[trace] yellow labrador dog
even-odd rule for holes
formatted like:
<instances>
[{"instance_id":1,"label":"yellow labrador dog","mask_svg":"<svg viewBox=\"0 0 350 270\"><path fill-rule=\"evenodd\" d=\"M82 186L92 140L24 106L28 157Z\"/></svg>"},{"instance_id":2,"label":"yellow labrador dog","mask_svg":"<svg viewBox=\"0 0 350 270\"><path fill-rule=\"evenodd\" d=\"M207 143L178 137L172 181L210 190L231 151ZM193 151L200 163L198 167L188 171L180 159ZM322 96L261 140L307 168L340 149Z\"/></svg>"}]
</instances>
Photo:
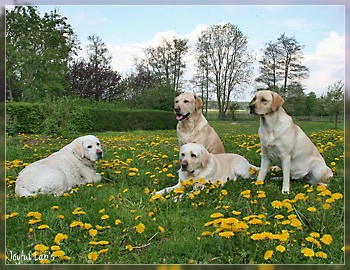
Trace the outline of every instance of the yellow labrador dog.
<instances>
[{"instance_id":1,"label":"yellow labrador dog","mask_svg":"<svg viewBox=\"0 0 350 270\"><path fill-rule=\"evenodd\" d=\"M176 97L174 101L174 111L176 115L176 119L178 120L177 129L177 134L179 142L180 147L185 144L193 142L201 144L211 153L216 154L225 152L224 147L219 137L215 131L208 123L206 119L201 112L201 108L203 104L201 99L193 93L183 93Z\"/></svg>"},{"instance_id":2,"label":"yellow labrador dog","mask_svg":"<svg viewBox=\"0 0 350 270\"><path fill-rule=\"evenodd\" d=\"M259 135L261 143L261 152L262 156L260 172L259 171L258 180L264 180L266 175L271 161L277 165L282 167L283 173L283 180L282 193L289 193L290 189L290 178L295 179L300 179L305 177L312 185L321 184L327 184L329 180L333 175L332 171L326 164L324 160L315 146L299 126L295 125L292 119L285 111L282 107L284 101L282 97L275 92L263 90L256 93L250 104L250 113L260 115L260 120Z\"/></svg>"},{"instance_id":3,"label":"yellow labrador dog","mask_svg":"<svg viewBox=\"0 0 350 270\"><path fill-rule=\"evenodd\" d=\"M64 147L59 151L52 154L48 157L30 164L20 172L16 182L15 192L20 196L32 196L39 193L42 194L46 194L51 193L57 195L61 194L75 186L78 185L101 180L101 176L96 171L95 162L100 158L102 158L103 154L99 140L93 135L87 135L76 139L72 142Z\"/></svg>"},{"instance_id":4,"label":"yellow labrador dog","mask_svg":"<svg viewBox=\"0 0 350 270\"><path fill-rule=\"evenodd\" d=\"M224 184L229 179L236 181L238 177L242 177L244 180L252 177L251 172L250 174L251 169L258 170L260 169L251 164L243 157L237 154L210 154L203 145L195 143L189 143L181 146L179 160L180 160L181 168L178 172L179 181L175 186L169 187L155 193L162 195L170 192L176 188L180 189L182 185L182 182L192 178L195 180L203 179L215 183L219 180Z\"/></svg>"}]
</instances>

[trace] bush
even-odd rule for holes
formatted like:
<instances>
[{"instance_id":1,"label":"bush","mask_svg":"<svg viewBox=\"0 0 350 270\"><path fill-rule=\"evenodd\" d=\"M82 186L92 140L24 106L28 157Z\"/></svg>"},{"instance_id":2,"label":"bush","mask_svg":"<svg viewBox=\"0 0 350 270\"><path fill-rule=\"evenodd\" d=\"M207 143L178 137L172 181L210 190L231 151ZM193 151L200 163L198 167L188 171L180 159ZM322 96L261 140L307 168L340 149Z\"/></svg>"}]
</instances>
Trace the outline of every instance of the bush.
<instances>
[{"instance_id":1,"label":"bush","mask_svg":"<svg viewBox=\"0 0 350 270\"><path fill-rule=\"evenodd\" d=\"M173 113L169 111L151 110L126 110L114 109L109 105L105 110L102 106L96 107L84 106L80 106L80 103L73 99L62 98L53 102L49 101L44 104L35 103L8 103L6 107L7 117L7 123L6 130L9 134L24 133L56 134L60 135L69 133L82 132L117 131L138 130L155 130L174 129L177 123Z\"/></svg>"}]
</instances>

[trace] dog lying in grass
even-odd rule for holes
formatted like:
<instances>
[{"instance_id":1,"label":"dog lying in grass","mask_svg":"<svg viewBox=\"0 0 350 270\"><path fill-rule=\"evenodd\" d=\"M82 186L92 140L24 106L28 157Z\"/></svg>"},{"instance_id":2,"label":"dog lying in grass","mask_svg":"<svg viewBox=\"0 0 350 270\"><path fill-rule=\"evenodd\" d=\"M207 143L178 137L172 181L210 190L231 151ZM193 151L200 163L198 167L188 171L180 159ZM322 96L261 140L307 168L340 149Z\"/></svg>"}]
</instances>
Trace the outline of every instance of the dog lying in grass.
<instances>
[{"instance_id":1,"label":"dog lying in grass","mask_svg":"<svg viewBox=\"0 0 350 270\"><path fill-rule=\"evenodd\" d=\"M223 154L215 154L209 153L207 149L203 145L196 143L189 143L183 145L180 150L180 154L179 158L181 167L178 172L179 181L176 185L161 190L155 193L157 194L164 195L165 193L169 193L175 189L180 189L182 186L182 182L190 178L197 179L203 179L215 183L219 181L223 184L227 182L228 179L235 181L240 177L244 179L252 178L251 170L258 170L260 169L251 164L243 157L237 154L231 154L227 153Z\"/></svg>"},{"instance_id":2,"label":"dog lying in grass","mask_svg":"<svg viewBox=\"0 0 350 270\"><path fill-rule=\"evenodd\" d=\"M38 194L46 194L51 193L57 195L61 194L77 185L100 181L101 177L96 171L95 162L100 158L102 158L103 154L99 140L93 135L87 135L76 139L72 142L64 147L59 151L52 154L48 157L33 163L24 168L19 174L16 183L15 192L20 196L32 196Z\"/></svg>"}]
</instances>

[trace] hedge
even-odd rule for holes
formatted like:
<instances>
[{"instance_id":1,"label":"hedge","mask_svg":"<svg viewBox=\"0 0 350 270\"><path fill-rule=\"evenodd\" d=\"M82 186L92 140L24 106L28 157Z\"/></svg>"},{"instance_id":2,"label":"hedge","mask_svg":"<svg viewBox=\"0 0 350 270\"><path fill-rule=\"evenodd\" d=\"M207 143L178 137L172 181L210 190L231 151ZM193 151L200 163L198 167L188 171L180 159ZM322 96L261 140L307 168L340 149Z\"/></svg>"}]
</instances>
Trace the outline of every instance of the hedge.
<instances>
[{"instance_id":1,"label":"hedge","mask_svg":"<svg viewBox=\"0 0 350 270\"><path fill-rule=\"evenodd\" d=\"M66 103L62 103L56 107L52 104L34 103L7 103L6 108L6 130L9 134L26 133L32 133L36 134L45 133L64 134L67 132L90 132L113 131L144 130L155 130L174 129L177 122L172 111L149 110L127 110L109 109L86 107L72 107L68 100Z\"/></svg>"}]
</instances>

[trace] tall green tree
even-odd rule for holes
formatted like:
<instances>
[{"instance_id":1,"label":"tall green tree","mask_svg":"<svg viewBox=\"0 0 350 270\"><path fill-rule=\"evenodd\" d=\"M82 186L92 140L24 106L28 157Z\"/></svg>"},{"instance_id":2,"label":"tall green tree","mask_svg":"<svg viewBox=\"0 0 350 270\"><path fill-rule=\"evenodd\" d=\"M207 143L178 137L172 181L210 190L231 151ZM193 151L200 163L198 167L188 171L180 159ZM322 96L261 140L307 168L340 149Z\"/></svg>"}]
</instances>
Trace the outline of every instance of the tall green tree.
<instances>
[{"instance_id":1,"label":"tall green tree","mask_svg":"<svg viewBox=\"0 0 350 270\"><path fill-rule=\"evenodd\" d=\"M41 17L35 6L16 6L12 9L6 10L6 64L7 70L6 83L7 99L14 101L37 101L42 100L48 97L61 96L65 95L67 87L66 75L68 67L68 63L79 48L78 41L71 26L67 22L67 18L60 15L56 9L48 13Z\"/></svg>"},{"instance_id":2,"label":"tall green tree","mask_svg":"<svg viewBox=\"0 0 350 270\"><path fill-rule=\"evenodd\" d=\"M224 118L229 107L231 97L238 97L243 89L241 86L250 82L252 71L253 54L248 50L248 39L237 27L229 23L224 25L215 25L203 31L198 39L197 46L199 68L206 73L207 79L213 87L218 104L219 110L219 118Z\"/></svg>"},{"instance_id":3,"label":"tall green tree","mask_svg":"<svg viewBox=\"0 0 350 270\"><path fill-rule=\"evenodd\" d=\"M287 37L283 32L276 42L271 41L265 45L267 46L263 51L262 59L259 61L260 65L260 74L256 79L256 81L262 83L262 88L280 92L283 97L287 97L289 93L287 93L289 85L293 86L309 76L309 70L306 66L302 64L303 54L303 46L299 44L295 37Z\"/></svg>"},{"instance_id":4,"label":"tall green tree","mask_svg":"<svg viewBox=\"0 0 350 270\"><path fill-rule=\"evenodd\" d=\"M341 115L344 113L344 80L340 80L328 86L328 90L325 98L328 105L329 112L333 115L335 116L335 128L337 128L339 117Z\"/></svg>"}]
</instances>

